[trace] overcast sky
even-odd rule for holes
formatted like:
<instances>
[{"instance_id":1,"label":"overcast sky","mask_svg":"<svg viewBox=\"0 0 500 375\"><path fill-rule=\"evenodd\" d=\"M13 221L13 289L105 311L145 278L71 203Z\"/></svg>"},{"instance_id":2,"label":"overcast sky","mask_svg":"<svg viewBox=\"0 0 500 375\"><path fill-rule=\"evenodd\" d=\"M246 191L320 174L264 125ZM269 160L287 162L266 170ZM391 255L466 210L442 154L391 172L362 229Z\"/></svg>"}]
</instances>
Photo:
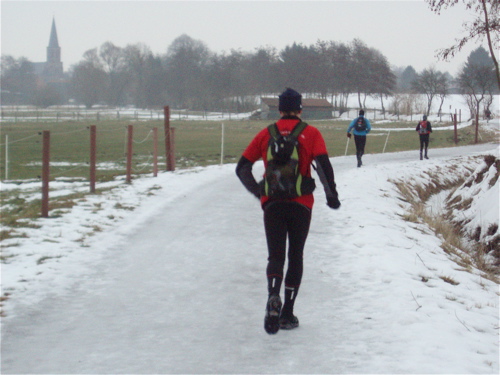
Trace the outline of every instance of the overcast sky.
<instances>
[{"instance_id":1,"label":"overcast sky","mask_svg":"<svg viewBox=\"0 0 500 375\"><path fill-rule=\"evenodd\" d=\"M52 20L55 19L64 69L80 61L84 52L109 41L120 47L141 42L147 44L155 54L164 54L174 39L183 34L204 42L211 51L219 53L233 49L250 52L261 46L273 46L279 50L294 42L310 45L320 40L350 43L356 37L385 55L391 65L398 67L412 65L418 72L432 66L455 75L472 50L478 47L478 43L472 43L450 62L439 62L435 56L438 49L451 46L456 38L466 35L462 23L472 19L472 14L461 5L444 11L439 15L433 14L424 0L306 1L166 1L90 1L39 1L1 0L1 53L19 58L23 56L34 62L45 62Z\"/></svg>"}]
</instances>

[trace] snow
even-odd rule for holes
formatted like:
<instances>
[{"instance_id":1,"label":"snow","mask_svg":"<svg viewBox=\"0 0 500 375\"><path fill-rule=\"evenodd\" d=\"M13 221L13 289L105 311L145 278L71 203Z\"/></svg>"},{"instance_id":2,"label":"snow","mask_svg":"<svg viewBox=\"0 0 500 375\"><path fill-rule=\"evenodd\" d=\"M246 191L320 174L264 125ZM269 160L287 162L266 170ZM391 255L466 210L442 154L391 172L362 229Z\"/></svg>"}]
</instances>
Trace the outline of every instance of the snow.
<instances>
[{"instance_id":1,"label":"snow","mask_svg":"<svg viewBox=\"0 0 500 375\"><path fill-rule=\"evenodd\" d=\"M476 201L466 209L454 215L460 219L467 218L471 220L463 226L471 234L478 227L487 229L491 225L496 223L498 226L499 210L499 198L498 189L491 189L491 182L498 172L495 165L488 166L483 162L478 166L473 174L449 199L450 201L458 197L463 201L471 200ZM487 171L484 177L478 182L478 176L486 169ZM480 211L476 207L481 207ZM496 183L498 184L498 178Z\"/></svg>"},{"instance_id":2,"label":"snow","mask_svg":"<svg viewBox=\"0 0 500 375\"><path fill-rule=\"evenodd\" d=\"M244 189L234 173L234 164L160 173L157 177L143 176L126 185L121 179L107 184L111 189L97 195L89 195L56 217L35 220L39 228L23 229L25 236L3 241L2 294L9 293L2 320L2 373L131 374L174 373L455 373L499 374L499 286L476 271L466 272L441 249L441 240L426 225L403 220L407 205L399 199L392 179L426 183L427 172L438 170L446 177L457 173L453 166L485 167L478 155L499 155L498 144L481 145L429 150L430 160L418 161L418 151L363 156L364 167L356 168L354 156L331 158L342 206L338 211L327 208L321 187L315 193L316 202L305 252L304 278L294 311L300 320L300 328L268 336L262 326L267 295L265 275L267 252L259 202ZM462 191L463 197L476 196L470 215L498 223L498 181L493 187L484 183ZM63 190L84 189L84 183L59 181L50 186ZM440 206L445 197L434 197L432 206ZM20 189L18 185L2 184L1 189ZM254 167L256 177L263 172L260 164Z\"/></svg>"}]
</instances>

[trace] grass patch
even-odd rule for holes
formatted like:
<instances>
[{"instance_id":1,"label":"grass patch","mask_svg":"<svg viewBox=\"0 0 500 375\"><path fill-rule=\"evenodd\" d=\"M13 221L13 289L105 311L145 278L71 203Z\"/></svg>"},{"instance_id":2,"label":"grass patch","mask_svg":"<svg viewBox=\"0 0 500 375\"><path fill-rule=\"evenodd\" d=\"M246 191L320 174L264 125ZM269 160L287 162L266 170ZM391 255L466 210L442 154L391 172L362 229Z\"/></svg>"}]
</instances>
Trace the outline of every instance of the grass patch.
<instances>
[{"instance_id":1,"label":"grass patch","mask_svg":"<svg viewBox=\"0 0 500 375\"><path fill-rule=\"evenodd\" d=\"M0 191L0 196L2 204L0 219L0 224L3 228L0 234L0 242L7 239L14 238L26 238L26 234L21 234L15 229L27 228L38 229L42 226L37 224L37 220L41 218L41 199L28 200L21 197L21 194L29 195L29 192L23 193L18 190ZM79 203L85 201L85 197L90 193L86 192L77 192L62 196L50 198L49 205L49 218L56 218L61 217ZM113 189L109 188L101 189L97 190L95 194L101 194L107 190ZM99 211L99 206L94 209Z\"/></svg>"},{"instance_id":2,"label":"grass patch","mask_svg":"<svg viewBox=\"0 0 500 375\"><path fill-rule=\"evenodd\" d=\"M13 229L9 229L7 230L1 230L0 233L0 242L7 239L16 238L24 238L28 237L24 234L19 233Z\"/></svg>"},{"instance_id":3,"label":"grass patch","mask_svg":"<svg viewBox=\"0 0 500 375\"><path fill-rule=\"evenodd\" d=\"M41 132L48 129L51 133L51 177L76 177L89 178L89 167L90 147L88 122L63 121L39 123L2 123L2 133L9 136L9 180L38 179L41 175L41 159L42 151ZM222 124L224 122L224 162L229 163L237 162L242 152L256 133L267 126L271 121L230 120L210 121L185 121L172 119L170 125L175 129L175 140L176 162L178 168L209 165L220 163ZM97 122L97 178L99 182L109 181L119 175L124 175L126 171L126 133L130 120ZM146 121L134 122L133 167L133 174L152 173L151 157L153 149L151 132L154 127L158 128L159 139L158 148L160 169L165 166L165 145L163 141L163 119ZM390 132L385 152L416 150L420 147L413 123L404 122L382 123L373 122L374 129L368 137L366 153L380 153L384 150L388 132L376 129L408 128L407 131ZM345 133L350 121L327 120L321 121L309 121L323 133L330 156L344 156L346 144ZM431 137L430 148L454 146L452 130L435 131ZM460 130L459 146L474 143L474 130L472 126ZM0 176L5 179L5 160L3 152L0 156ZM482 131L482 142L496 141L495 136ZM350 142L348 155L355 155L354 143ZM444 121L443 126L452 125Z\"/></svg>"},{"instance_id":4,"label":"grass patch","mask_svg":"<svg viewBox=\"0 0 500 375\"><path fill-rule=\"evenodd\" d=\"M33 221L41 217L41 199L37 199L29 201L18 197L9 197L8 194L17 194L19 193L6 191L1 193L3 206L2 209L2 214L0 218L0 223L3 227L16 228L38 228L41 226L33 222ZM59 217L63 212L68 210L78 203L76 202L88 193L73 193L66 196L51 198L49 204L49 208L52 212L51 217ZM4 239L9 233L5 233L0 239ZM16 204L11 203L16 201Z\"/></svg>"},{"instance_id":5,"label":"grass patch","mask_svg":"<svg viewBox=\"0 0 500 375\"><path fill-rule=\"evenodd\" d=\"M15 254L11 254L9 255L0 255L0 262L3 263L8 263L8 260L17 256Z\"/></svg>"},{"instance_id":6,"label":"grass patch","mask_svg":"<svg viewBox=\"0 0 500 375\"><path fill-rule=\"evenodd\" d=\"M23 201L23 204L11 205L5 208L2 208L2 214L0 217L0 223L2 227L17 228L39 228L39 226L24 219L35 219L40 217L41 209L41 200L34 200L29 202Z\"/></svg>"},{"instance_id":7,"label":"grass patch","mask_svg":"<svg viewBox=\"0 0 500 375\"><path fill-rule=\"evenodd\" d=\"M125 210L132 211L136 208L132 206L127 206L120 203L116 203L114 206L114 208L119 209Z\"/></svg>"},{"instance_id":8,"label":"grass patch","mask_svg":"<svg viewBox=\"0 0 500 375\"><path fill-rule=\"evenodd\" d=\"M51 259L58 259L62 257L63 256L44 256L40 258L36 261L37 265L40 265Z\"/></svg>"},{"instance_id":9,"label":"grass patch","mask_svg":"<svg viewBox=\"0 0 500 375\"><path fill-rule=\"evenodd\" d=\"M9 293L6 293L2 296L0 296L0 317L4 317L6 316L3 310L3 303L8 300L10 295Z\"/></svg>"},{"instance_id":10,"label":"grass patch","mask_svg":"<svg viewBox=\"0 0 500 375\"><path fill-rule=\"evenodd\" d=\"M440 280L441 279L445 282L455 286L461 284L450 277L446 276L440 276Z\"/></svg>"}]
</instances>

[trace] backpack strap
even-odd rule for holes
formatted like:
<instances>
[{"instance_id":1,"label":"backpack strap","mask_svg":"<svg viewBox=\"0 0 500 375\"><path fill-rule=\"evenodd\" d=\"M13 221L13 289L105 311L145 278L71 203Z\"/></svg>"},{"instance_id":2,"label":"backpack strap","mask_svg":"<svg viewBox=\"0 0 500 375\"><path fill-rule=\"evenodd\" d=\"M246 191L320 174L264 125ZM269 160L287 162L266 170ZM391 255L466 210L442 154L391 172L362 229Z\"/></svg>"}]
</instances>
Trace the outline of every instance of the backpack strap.
<instances>
[{"instance_id":1,"label":"backpack strap","mask_svg":"<svg viewBox=\"0 0 500 375\"><path fill-rule=\"evenodd\" d=\"M277 139L279 138L280 134L279 130L276 123L274 123L268 126L268 130L272 138L276 140Z\"/></svg>"},{"instance_id":2,"label":"backpack strap","mask_svg":"<svg viewBox=\"0 0 500 375\"><path fill-rule=\"evenodd\" d=\"M291 135L297 138L300 134L308 125L308 124L302 121L299 121L299 122L294 128L291 133Z\"/></svg>"}]
</instances>

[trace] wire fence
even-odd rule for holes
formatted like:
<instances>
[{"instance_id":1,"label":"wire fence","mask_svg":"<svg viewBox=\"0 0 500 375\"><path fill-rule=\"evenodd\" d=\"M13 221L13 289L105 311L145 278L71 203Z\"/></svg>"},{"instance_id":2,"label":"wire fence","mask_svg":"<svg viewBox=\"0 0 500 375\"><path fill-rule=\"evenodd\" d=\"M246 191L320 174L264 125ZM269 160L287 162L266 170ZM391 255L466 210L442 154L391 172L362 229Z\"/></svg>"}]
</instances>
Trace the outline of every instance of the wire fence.
<instances>
[{"instance_id":1,"label":"wire fence","mask_svg":"<svg viewBox=\"0 0 500 375\"><path fill-rule=\"evenodd\" d=\"M120 121L143 121L162 120L164 115L163 108L150 109L122 108L100 106L95 106L90 109L80 106L53 106L49 108L41 108L34 106L7 106L1 105L0 121L17 123L24 122L85 122ZM237 114L223 111L217 112L196 111L183 109L171 110L171 118L174 120L226 120L248 118L251 113L245 113Z\"/></svg>"},{"instance_id":2,"label":"wire fence","mask_svg":"<svg viewBox=\"0 0 500 375\"><path fill-rule=\"evenodd\" d=\"M106 180L106 175L111 176L124 173L126 169L127 154L131 151L127 150L128 137L127 128L122 126L111 128L101 128L97 131L98 137L96 141L98 145L97 150L92 150L89 139L91 126L81 126L77 129L62 131L49 131L51 139L50 158L51 178L88 176L89 163L92 157L91 152L95 152L101 177ZM43 132L39 131L17 139L6 133L0 146L2 153L2 180L30 180L40 178L40 168L42 163L43 145ZM146 127L138 127L137 137L132 139L134 158L130 169L137 173L150 173L152 164L151 160L154 149L152 136L154 127L148 126Z\"/></svg>"}]
</instances>

